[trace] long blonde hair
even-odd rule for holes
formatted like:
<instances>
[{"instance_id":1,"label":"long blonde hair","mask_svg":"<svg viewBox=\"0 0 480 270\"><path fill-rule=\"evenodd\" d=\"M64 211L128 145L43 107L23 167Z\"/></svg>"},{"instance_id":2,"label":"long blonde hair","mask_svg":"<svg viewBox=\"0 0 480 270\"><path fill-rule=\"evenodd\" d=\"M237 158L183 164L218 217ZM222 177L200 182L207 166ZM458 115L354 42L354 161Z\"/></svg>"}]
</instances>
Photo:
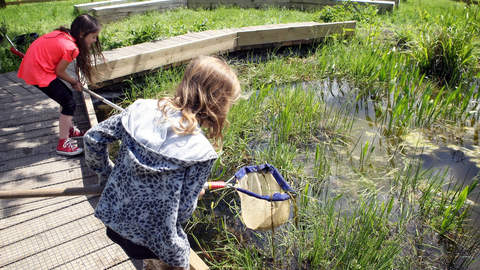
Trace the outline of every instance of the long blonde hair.
<instances>
[{"instance_id":1,"label":"long blonde hair","mask_svg":"<svg viewBox=\"0 0 480 270\"><path fill-rule=\"evenodd\" d=\"M223 142L223 136L222 131L224 127L228 127L229 123L226 118L230 107L240 96L241 92L240 84L236 75L226 62L216 57L208 56L200 56L193 59L187 66L182 80L178 86L175 94L173 98L166 97L159 100L158 103L159 110L167 117L167 107L182 112L183 115L179 123L180 130L173 125L175 133L182 135L194 134L198 123L206 129L206 137L213 140L213 146L218 149L221 149Z\"/></svg>"}]
</instances>

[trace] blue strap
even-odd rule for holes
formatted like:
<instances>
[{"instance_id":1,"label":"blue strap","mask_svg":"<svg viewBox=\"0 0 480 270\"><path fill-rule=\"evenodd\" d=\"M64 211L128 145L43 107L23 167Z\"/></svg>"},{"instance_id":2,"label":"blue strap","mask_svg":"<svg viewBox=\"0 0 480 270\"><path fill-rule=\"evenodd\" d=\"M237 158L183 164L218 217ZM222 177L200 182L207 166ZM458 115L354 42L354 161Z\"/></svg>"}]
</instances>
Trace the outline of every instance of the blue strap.
<instances>
[{"instance_id":1,"label":"blue strap","mask_svg":"<svg viewBox=\"0 0 480 270\"><path fill-rule=\"evenodd\" d=\"M242 168L235 173L235 177L239 180L249 173L262 171L271 173L281 188L287 192L294 192L294 191L285 180L278 170L274 166L270 164L266 163L267 164L251 166L246 166ZM248 190L241 188L237 188L237 190L248 195L256 198L265 200L270 201L284 201L289 199L292 197L286 193L280 194L282 193L275 193L272 195L260 195Z\"/></svg>"}]
</instances>

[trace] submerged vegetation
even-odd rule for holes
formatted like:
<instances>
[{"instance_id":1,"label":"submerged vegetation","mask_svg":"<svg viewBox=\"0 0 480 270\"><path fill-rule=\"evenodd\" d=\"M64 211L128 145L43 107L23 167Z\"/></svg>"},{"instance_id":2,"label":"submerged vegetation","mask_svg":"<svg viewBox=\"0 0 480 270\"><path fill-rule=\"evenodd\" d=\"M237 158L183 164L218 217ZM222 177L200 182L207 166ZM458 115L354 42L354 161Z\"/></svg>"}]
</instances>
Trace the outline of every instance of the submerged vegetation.
<instances>
[{"instance_id":1,"label":"submerged vegetation","mask_svg":"<svg viewBox=\"0 0 480 270\"><path fill-rule=\"evenodd\" d=\"M276 167L298 193L295 203L299 214L273 232L255 232L245 228L238 217L240 209L238 198L232 191L210 192L200 202L194 217L187 226L196 248L213 269L469 269L477 257L480 244L479 224L474 221L478 190L477 183L480 164L479 127L480 23L478 6L445 0L405 0L391 13L379 14L375 8L348 3L319 10L299 11L274 8L247 10L234 7L203 10L181 9L160 14L152 13L105 25L102 34L102 47L110 49L195 31L266 24L317 20L321 22L358 20L356 37L348 39L333 35L323 43L299 47L275 48L268 52L224 55L239 76L246 97L235 104L229 114L230 127L227 132L223 149L211 175L211 180L226 179L244 165L270 163ZM127 106L138 98L157 98L171 93L183 74L183 65L152 74L139 80L130 80L122 106ZM448 167L439 169L422 160L443 145L455 153L461 153L475 162L474 176L462 171L457 178ZM472 146L468 150L460 135L465 131L474 134ZM5 64L8 52L0 52L3 68L15 69L15 63ZM10 24L10 31L20 34L26 30ZM442 129L444 136L435 138Z\"/></svg>"}]
</instances>

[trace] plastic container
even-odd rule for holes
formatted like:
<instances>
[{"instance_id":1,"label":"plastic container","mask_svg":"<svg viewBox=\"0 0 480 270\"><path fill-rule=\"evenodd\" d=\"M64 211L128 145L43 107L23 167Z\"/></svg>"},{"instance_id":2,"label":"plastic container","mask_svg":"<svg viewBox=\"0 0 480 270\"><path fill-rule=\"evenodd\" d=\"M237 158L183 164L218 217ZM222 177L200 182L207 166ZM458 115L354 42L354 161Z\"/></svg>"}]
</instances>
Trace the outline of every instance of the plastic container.
<instances>
[{"instance_id":1,"label":"plastic container","mask_svg":"<svg viewBox=\"0 0 480 270\"><path fill-rule=\"evenodd\" d=\"M30 34L26 34L20 35L15 37L12 42L17 45L19 46L23 45L30 44L36 39L40 36L36 33L28 33Z\"/></svg>"}]
</instances>

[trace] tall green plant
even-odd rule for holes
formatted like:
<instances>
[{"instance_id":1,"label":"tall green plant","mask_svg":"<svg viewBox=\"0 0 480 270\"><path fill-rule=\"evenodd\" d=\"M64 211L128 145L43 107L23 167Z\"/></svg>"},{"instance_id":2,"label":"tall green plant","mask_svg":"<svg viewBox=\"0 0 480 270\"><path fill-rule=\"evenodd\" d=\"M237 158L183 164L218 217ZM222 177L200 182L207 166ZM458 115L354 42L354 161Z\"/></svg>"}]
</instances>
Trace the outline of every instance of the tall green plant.
<instances>
[{"instance_id":1,"label":"tall green plant","mask_svg":"<svg viewBox=\"0 0 480 270\"><path fill-rule=\"evenodd\" d=\"M475 42L475 36L479 34L480 27L478 24L478 12L473 12L468 8L466 8L462 18L451 14L446 14L432 18L427 12L421 13L421 17L432 19L432 21L425 19L425 23L415 41L410 44L410 53L424 73L439 79L442 84L457 84L470 70L475 60L474 54Z\"/></svg>"},{"instance_id":2,"label":"tall green plant","mask_svg":"<svg viewBox=\"0 0 480 270\"><path fill-rule=\"evenodd\" d=\"M362 24L366 23L370 23L374 22L376 15L377 17L378 10L376 6L367 4L363 4L349 1L344 1L340 4L331 6L326 6L319 11L317 20L326 22L348 21L352 20L356 21Z\"/></svg>"}]
</instances>

